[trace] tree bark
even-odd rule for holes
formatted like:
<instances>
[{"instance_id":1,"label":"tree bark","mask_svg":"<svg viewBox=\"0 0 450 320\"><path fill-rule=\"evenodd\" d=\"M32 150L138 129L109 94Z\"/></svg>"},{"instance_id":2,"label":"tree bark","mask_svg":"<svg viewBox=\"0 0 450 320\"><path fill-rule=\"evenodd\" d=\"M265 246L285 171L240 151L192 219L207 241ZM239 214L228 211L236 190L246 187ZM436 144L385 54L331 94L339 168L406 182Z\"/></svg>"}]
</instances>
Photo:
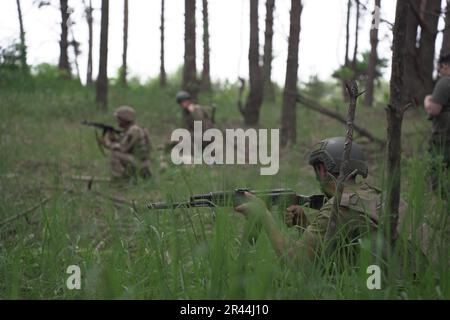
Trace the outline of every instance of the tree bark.
<instances>
[{"instance_id":1,"label":"tree bark","mask_svg":"<svg viewBox=\"0 0 450 320\"><path fill-rule=\"evenodd\" d=\"M403 104L406 104L410 101L414 101L414 104L418 104L420 102L415 99L415 88L418 76L417 71L419 67L418 64L418 53L417 32L419 24L418 14L414 14L414 11L419 12L420 0L410 0L408 15L407 14L406 38L405 42L406 52L404 66L404 72L403 79L404 87L405 91Z\"/></svg>"},{"instance_id":2,"label":"tree bark","mask_svg":"<svg viewBox=\"0 0 450 320\"><path fill-rule=\"evenodd\" d=\"M377 51L378 43L378 27L373 27L370 31L370 40L371 48L368 66L367 72L367 76L365 98L365 104L368 108L373 106L374 92L374 84L376 76L376 69L378 57ZM381 5L381 0L375 0L374 16L377 9L378 11Z\"/></svg>"},{"instance_id":3,"label":"tree bark","mask_svg":"<svg viewBox=\"0 0 450 320\"><path fill-rule=\"evenodd\" d=\"M419 61L420 71L419 78L421 82L416 91L416 99L422 104L426 95L432 93L434 85L433 76L433 72L435 68L435 46L438 29L438 23L441 10L441 1L431 0L422 0L423 10L421 10L421 14L424 25L421 30L419 45Z\"/></svg>"},{"instance_id":4,"label":"tree bark","mask_svg":"<svg viewBox=\"0 0 450 320\"><path fill-rule=\"evenodd\" d=\"M348 0L347 3L347 8L346 27L346 38L345 57L345 64L343 65L348 66L349 64L349 47L350 29L350 24L351 6L351 1L353 0Z\"/></svg>"},{"instance_id":5,"label":"tree bark","mask_svg":"<svg viewBox=\"0 0 450 320\"><path fill-rule=\"evenodd\" d=\"M259 39L258 16L258 0L250 0L250 43L248 59L249 59L249 73L250 91L244 108L240 110L244 118L244 125L248 127L254 127L258 125L259 121L260 111L263 99L263 90L262 71L259 62L260 55L259 54Z\"/></svg>"},{"instance_id":6,"label":"tree bark","mask_svg":"<svg viewBox=\"0 0 450 320\"><path fill-rule=\"evenodd\" d=\"M356 8L355 35L355 39L353 56L352 63L352 68L354 73L354 77L356 77L357 59L358 50L359 30L360 10L360 5L359 0L355 0L356 4Z\"/></svg>"},{"instance_id":7,"label":"tree bark","mask_svg":"<svg viewBox=\"0 0 450 320\"><path fill-rule=\"evenodd\" d=\"M162 88L166 87L167 83L167 78L165 68L165 55L164 51L165 47L164 48L165 36L165 17L164 19L165 11L165 0L161 0L161 12L160 33L160 48L161 46L160 53L160 87Z\"/></svg>"},{"instance_id":8,"label":"tree bark","mask_svg":"<svg viewBox=\"0 0 450 320\"><path fill-rule=\"evenodd\" d=\"M68 24L70 15L69 10L68 4L68 0L60 0L61 24L60 50L59 62L58 64L59 70L63 71L64 75L69 76L71 72L69 60L68 55L68 45L69 47L68 38Z\"/></svg>"},{"instance_id":9,"label":"tree bark","mask_svg":"<svg viewBox=\"0 0 450 320\"><path fill-rule=\"evenodd\" d=\"M120 74L121 78L120 81L125 87L127 84L127 65L128 43L128 28L129 22L128 24L129 10L129 4L128 0L124 0L124 11L123 38L123 48L122 61L122 65Z\"/></svg>"},{"instance_id":10,"label":"tree bark","mask_svg":"<svg viewBox=\"0 0 450 320\"><path fill-rule=\"evenodd\" d=\"M326 238L328 241L332 239L336 231L340 205L345 182L353 172L349 171L350 157L353 140L353 127L356 110L357 101L359 94L358 87L356 82L353 78L350 83L346 83L346 87L349 97L349 106L346 123L347 127L344 148L342 158L342 162L340 166L339 173L336 183L335 201L332 209L328 228L326 234Z\"/></svg>"},{"instance_id":11,"label":"tree bark","mask_svg":"<svg viewBox=\"0 0 450 320\"><path fill-rule=\"evenodd\" d=\"M208 0L203 0L202 3L203 27L203 66L201 78L201 90L207 92L211 91L210 65L210 54L209 35L208 4Z\"/></svg>"},{"instance_id":12,"label":"tree bark","mask_svg":"<svg viewBox=\"0 0 450 320\"><path fill-rule=\"evenodd\" d=\"M93 1L89 0L89 4L87 7L85 3L85 10L86 18L88 26L88 58L87 67L86 84L90 86L93 82L93 75L92 77L93 71L93 24L93 13L92 2Z\"/></svg>"},{"instance_id":13,"label":"tree bark","mask_svg":"<svg viewBox=\"0 0 450 320\"><path fill-rule=\"evenodd\" d=\"M99 71L96 86L96 100L99 107L102 111L107 111L108 105L108 77L107 73L108 57L108 39L109 17L109 0L102 0L101 17L101 31L100 40Z\"/></svg>"},{"instance_id":14,"label":"tree bark","mask_svg":"<svg viewBox=\"0 0 450 320\"><path fill-rule=\"evenodd\" d=\"M293 92L297 92L298 67L299 40L301 25L301 19L302 5L301 0L291 0L290 23L290 29L288 49L288 56L287 60L285 86L283 100L281 124L281 146L284 147L289 143L295 144L297 135L296 128L296 96L291 93Z\"/></svg>"},{"instance_id":15,"label":"tree bark","mask_svg":"<svg viewBox=\"0 0 450 320\"><path fill-rule=\"evenodd\" d=\"M271 78L273 54L273 16L275 5L275 0L266 0L266 12L265 29L265 33L264 54L263 61L264 79L263 77L264 85L264 95L269 101L274 101L275 97L274 87Z\"/></svg>"},{"instance_id":16,"label":"tree bark","mask_svg":"<svg viewBox=\"0 0 450 320\"><path fill-rule=\"evenodd\" d=\"M21 66L24 71L28 71L27 58L27 48L25 38L25 32L24 28L22 11L21 6L20 0L16 0L18 13L20 32L20 42L21 40L20 47L20 55Z\"/></svg>"},{"instance_id":17,"label":"tree bark","mask_svg":"<svg viewBox=\"0 0 450 320\"><path fill-rule=\"evenodd\" d=\"M450 0L447 0L446 3L445 24L445 28L443 34L443 38L442 45L440 53L440 56L442 56L450 54Z\"/></svg>"},{"instance_id":18,"label":"tree bark","mask_svg":"<svg viewBox=\"0 0 450 320\"><path fill-rule=\"evenodd\" d=\"M390 217L389 221L384 221L389 223L388 234L394 244L398 219L401 183L401 133L403 114L405 110L404 100L404 85L403 80L405 51L407 39L408 14L410 3L408 0L398 0L396 6L395 22L393 31L392 64L390 87L390 99L387 111L387 120L388 124L387 133L387 147L388 151L387 158L387 182L388 192L387 192L385 217Z\"/></svg>"},{"instance_id":19,"label":"tree bark","mask_svg":"<svg viewBox=\"0 0 450 320\"><path fill-rule=\"evenodd\" d=\"M185 53L184 58L183 81L183 86L184 90L188 91L195 100L198 93L197 73L196 64L196 21L195 17L196 9L196 0L185 0Z\"/></svg>"}]
</instances>

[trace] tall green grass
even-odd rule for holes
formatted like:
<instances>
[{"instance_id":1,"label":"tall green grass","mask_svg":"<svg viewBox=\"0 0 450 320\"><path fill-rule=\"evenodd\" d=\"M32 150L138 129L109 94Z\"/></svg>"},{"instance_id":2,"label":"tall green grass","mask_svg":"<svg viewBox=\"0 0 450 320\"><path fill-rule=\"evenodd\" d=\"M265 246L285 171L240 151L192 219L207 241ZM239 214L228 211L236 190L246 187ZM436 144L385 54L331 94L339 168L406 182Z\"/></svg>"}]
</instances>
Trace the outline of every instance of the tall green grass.
<instances>
[{"instance_id":1,"label":"tall green grass","mask_svg":"<svg viewBox=\"0 0 450 320\"><path fill-rule=\"evenodd\" d=\"M419 112L405 120L405 154L402 165L402 198L408 202L408 220L416 227L426 221L436 230L432 238L438 249L437 261L432 263L422 256L418 247L419 234L413 233L409 240L406 230L402 233L392 254L387 260L375 260L366 241L356 244L359 254L354 262L338 256L322 256L314 265L285 264L278 260L265 233L260 234L255 245L247 241L252 225L230 208L153 211L145 210L144 202L152 200L185 201L190 194L241 187L262 188L289 187L306 194L319 192L313 173L307 164L307 151L311 144L328 136L344 135L343 126L309 110L298 108L299 144L282 154L280 171L277 176L263 177L256 166L172 166L160 172L160 158L168 159L155 147L152 152L153 180L117 187L95 182L92 189L107 196L122 197L139 202L137 212L88 190L86 183L69 180L66 175L108 176L107 160L97 150L92 131L78 124L85 118L113 123L112 115L96 111L93 88L85 88L75 82L61 82L43 77L25 86L12 82L0 89L0 190L0 221L33 206L46 196L52 197L49 202L30 214L0 228L0 298L63 299L444 299L450 299L448 203L438 198L429 190L428 177L429 160L425 154L421 134L415 134L417 127L425 129L428 125ZM176 84L162 91L152 82L146 85L127 88L112 86L110 93L110 110L121 104L131 104L137 109L138 122L148 129L154 146L167 141L171 131L182 124L173 96L177 89ZM199 97L202 102L217 104L217 122L222 128L238 126L242 123L235 104L238 88L229 86L208 96ZM383 138L384 111L380 105L372 109L357 108L358 121ZM383 184L383 153L368 143L366 147L370 161L370 183ZM281 98L277 97L278 104L266 103L262 111L262 127L274 128L278 126ZM383 271L381 290L369 290L366 286L368 265L379 264ZM67 290L68 265L80 265L82 278L82 290ZM300 237L297 231L288 229L276 215L281 231L294 238ZM324 97L322 102L338 101L336 97ZM345 113L345 104L332 106Z\"/></svg>"}]
</instances>

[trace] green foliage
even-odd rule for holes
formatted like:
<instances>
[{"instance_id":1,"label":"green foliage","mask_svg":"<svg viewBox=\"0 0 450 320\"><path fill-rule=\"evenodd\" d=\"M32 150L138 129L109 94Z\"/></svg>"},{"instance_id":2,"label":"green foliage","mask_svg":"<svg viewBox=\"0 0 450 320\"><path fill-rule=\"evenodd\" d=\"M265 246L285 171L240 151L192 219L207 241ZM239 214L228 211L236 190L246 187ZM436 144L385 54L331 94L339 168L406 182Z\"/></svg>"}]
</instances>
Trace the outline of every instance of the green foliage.
<instances>
[{"instance_id":1,"label":"green foliage","mask_svg":"<svg viewBox=\"0 0 450 320\"><path fill-rule=\"evenodd\" d=\"M168 89L160 90L157 78L142 85L132 82L128 88L113 84L109 90L111 110L106 114L97 111L94 101L94 89L84 87L74 80L61 80L55 67L42 65L35 69L28 88L15 80L0 88L0 164L0 222L33 206L47 196L51 197L49 202L22 218L0 227L0 298L9 299L76 299L304 299L450 299L448 233L448 203L433 196L427 185L427 157L423 156L423 138L427 129L425 117L406 118L404 125L404 144L406 156L403 161L402 196L409 204L408 218L418 225L426 221L437 227L436 240L441 250L437 264L429 263L420 253L417 242L419 234L414 233L411 242L404 229L392 258L385 261L374 259L366 242L357 243L359 254L353 263L345 257L325 256L307 267L282 263L278 260L266 235L262 232L254 246L247 239L253 225L228 208L180 210L155 212L146 211L143 204L151 200L183 200L191 194L246 186L257 189L284 187L306 194L319 192L314 173L306 162L307 151L313 143L327 136L343 135L345 131L341 124L305 108L298 108L298 144L282 154L280 171L277 176L263 177L255 166L171 166L164 171L161 163L171 161L156 147L167 141L171 131L180 126L180 115L174 97L179 88L180 74L169 76ZM108 160L98 152L92 130L79 124L83 118L113 123L112 108L122 104L130 104L136 108L139 123L148 129L154 147L151 156L154 179L134 185L116 186L94 182L91 190L87 190L86 183L69 179L72 175L108 176ZM216 83L212 94L199 96L200 103L216 103L219 128L238 127L243 123L235 104L239 86L228 83ZM339 98L340 88L329 82L314 78L302 87L303 91L343 111L346 105ZM380 137L384 136L384 112L382 108L357 108L357 121ZM365 144L370 163L370 183L383 186L383 153L371 144ZM262 110L261 127L274 128L279 126L280 109L278 104L265 103ZM375 262L383 267L382 290L367 290L367 266ZM70 291L65 286L68 265L79 265L82 273L82 289ZM137 212L109 200L110 195L138 201ZM281 213L273 213L283 233L298 239L298 233L283 226ZM376 95L376 102L383 103L387 86L383 83ZM281 91L277 90L277 100L281 102Z\"/></svg>"},{"instance_id":2,"label":"green foliage","mask_svg":"<svg viewBox=\"0 0 450 320\"><path fill-rule=\"evenodd\" d=\"M347 81L355 77L357 80L364 81L367 76L367 71L369 64L370 54L370 50L362 53L360 59L358 56L353 69L353 62L351 61L349 62L349 66L340 66L331 76L342 81ZM388 64L388 59L384 58L377 57L375 79L379 79L382 75L382 70L386 68Z\"/></svg>"}]
</instances>

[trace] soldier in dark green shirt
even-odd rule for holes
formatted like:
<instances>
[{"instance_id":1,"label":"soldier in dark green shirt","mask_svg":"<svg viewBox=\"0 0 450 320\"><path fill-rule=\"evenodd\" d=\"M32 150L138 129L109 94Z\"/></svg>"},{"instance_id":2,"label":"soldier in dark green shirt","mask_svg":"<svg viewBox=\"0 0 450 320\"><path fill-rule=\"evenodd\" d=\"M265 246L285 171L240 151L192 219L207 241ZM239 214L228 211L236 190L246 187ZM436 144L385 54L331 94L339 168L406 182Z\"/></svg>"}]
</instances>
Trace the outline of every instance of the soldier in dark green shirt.
<instances>
[{"instance_id":1,"label":"soldier in dark green shirt","mask_svg":"<svg viewBox=\"0 0 450 320\"><path fill-rule=\"evenodd\" d=\"M433 190L437 190L439 182L438 176L439 156L440 156L443 162L444 174L442 180L444 184L443 189L444 197L449 190L448 180L445 178L450 164L450 54L441 57L438 62L438 72L441 77L436 84L433 93L425 97L424 106L425 110L429 116L429 118L432 122L432 134L430 142L430 152L434 160L431 174Z\"/></svg>"}]
</instances>

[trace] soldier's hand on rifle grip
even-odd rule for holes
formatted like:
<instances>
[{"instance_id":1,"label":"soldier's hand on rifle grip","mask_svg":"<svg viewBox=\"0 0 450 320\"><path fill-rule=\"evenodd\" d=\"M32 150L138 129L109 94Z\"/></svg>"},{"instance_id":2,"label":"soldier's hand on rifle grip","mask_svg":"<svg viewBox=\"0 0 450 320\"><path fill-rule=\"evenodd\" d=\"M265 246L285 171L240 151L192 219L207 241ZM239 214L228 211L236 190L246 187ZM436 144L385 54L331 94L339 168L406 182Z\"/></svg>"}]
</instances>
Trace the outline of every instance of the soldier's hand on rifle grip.
<instances>
[{"instance_id":1,"label":"soldier's hand on rifle grip","mask_svg":"<svg viewBox=\"0 0 450 320\"><path fill-rule=\"evenodd\" d=\"M117 136L114 132L110 131L108 131L104 134L103 138L103 142L105 146L109 145L114 142L117 142Z\"/></svg>"},{"instance_id":2,"label":"soldier's hand on rifle grip","mask_svg":"<svg viewBox=\"0 0 450 320\"><path fill-rule=\"evenodd\" d=\"M239 213L240 213L246 217L248 217L251 215L260 215L264 212L267 211L267 207L265 203L259 198L249 192L244 193L249 202L237 206L233 209Z\"/></svg>"},{"instance_id":3,"label":"soldier's hand on rifle grip","mask_svg":"<svg viewBox=\"0 0 450 320\"><path fill-rule=\"evenodd\" d=\"M305 229L308 225L309 224L307 216L305 214L304 210L301 206L297 205L292 205L286 209L285 218L285 224L289 227L297 226L303 229Z\"/></svg>"}]
</instances>

